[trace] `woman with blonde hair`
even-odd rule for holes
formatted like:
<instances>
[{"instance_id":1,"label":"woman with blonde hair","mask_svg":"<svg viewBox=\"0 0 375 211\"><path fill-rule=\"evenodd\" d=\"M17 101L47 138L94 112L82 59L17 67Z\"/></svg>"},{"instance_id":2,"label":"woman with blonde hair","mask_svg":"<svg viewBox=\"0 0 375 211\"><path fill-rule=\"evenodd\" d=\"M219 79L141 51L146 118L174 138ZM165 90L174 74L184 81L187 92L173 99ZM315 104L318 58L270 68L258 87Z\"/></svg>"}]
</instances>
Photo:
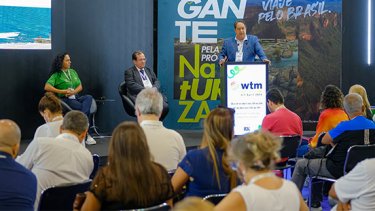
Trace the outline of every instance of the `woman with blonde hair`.
<instances>
[{"instance_id":1,"label":"woman with blonde hair","mask_svg":"<svg viewBox=\"0 0 375 211\"><path fill-rule=\"evenodd\" d=\"M196 197L188 197L179 202L173 207L173 211L191 211L195 210L202 211L213 211L214 209L214 205L210 202L206 200L202 200L202 198Z\"/></svg>"},{"instance_id":2,"label":"woman with blonde hair","mask_svg":"<svg viewBox=\"0 0 375 211\"><path fill-rule=\"evenodd\" d=\"M237 171L244 181L245 185L236 188L218 204L215 210L283 210L287 211L292 210L308 210L299 191L294 183L275 176L272 170L274 163L280 159L279 152L282 140L265 131L257 131L239 138L232 141L231 148L231 156L233 160L237 162Z\"/></svg>"},{"instance_id":3,"label":"woman with blonde hair","mask_svg":"<svg viewBox=\"0 0 375 211\"><path fill-rule=\"evenodd\" d=\"M369 102L366 90L364 87L358 84L354 84L356 85L351 86L349 90L349 94L351 93L355 93L359 94L362 98L365 109L364 114L365 117L371 120L373 120L373 115L371 111L371 107Z\"/></svg>"},{"instance_id":4,"label":"woman with blonde hair","mask_svg":"<svg viewBox=\"0 0 375 211\"><path fill-rule=\"evenodd\" d=\"M108 165L99 170L93 181L81 210L86 210L131 209L142 208L154 206L165 202L173 197L173 190L168 173L165 168L153 161L147 143L145 135L142 129L137 123L131 122L123 122L114 129L109 146Z\"/></svg>"},{"instance_id":5,"label":"woman with blonde hair","mask_svg":"<svg viewBox=\"0 0 375 211\"><path fill-rule=\"evenodd\" d=\"M39 112L44 119L46 123L38 127L34 135L34 139L40 137L55 137L59 135L60 133L60 126L62 125L63 119L62 111L62 107L59 100L54 94L50 92L46 92L39 102L38 109Z\"/></svg>"},{"instance_id":6,"label":"woman with blonde hair","mask_svg":"<svg viewBox=\"0 0 375 211\"><path fill-rule=\"evenodd\" d=\"M237 177L235 172L230 167L227 157L227 150L230 141L233 137L233 125L233 111L226 108L216 108L210 113L204 123L204 129L203 138L200 149L189 151L183 160L180 162L176 171L172 178L172 184L175 192L179 192L186 183L187 186L186 196L194 196L203 197L207 195L213 194L228 193L233 188L237 186Z\"/></svg>"}]
</instances>

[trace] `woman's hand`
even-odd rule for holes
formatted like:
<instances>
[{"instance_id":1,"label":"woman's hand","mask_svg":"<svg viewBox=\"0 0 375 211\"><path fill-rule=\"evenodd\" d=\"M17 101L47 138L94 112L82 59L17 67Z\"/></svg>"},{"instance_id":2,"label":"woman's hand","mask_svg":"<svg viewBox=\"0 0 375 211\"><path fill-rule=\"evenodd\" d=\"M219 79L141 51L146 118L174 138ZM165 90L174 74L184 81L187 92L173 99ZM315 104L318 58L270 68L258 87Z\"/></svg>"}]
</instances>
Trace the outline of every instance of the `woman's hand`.
<instances>
[{"instance_id":1,"label":"woman's hand","mask_svg":"<svg viewBox=\"0 0 375 211\"><path fill-rule=\"evenodd\" d=\"M75 93L74 89L70 88L68 89L66 89L64 94L65 94L66 97L71 97L69 96L75 95Z\"/></svg>"}]
</instances>

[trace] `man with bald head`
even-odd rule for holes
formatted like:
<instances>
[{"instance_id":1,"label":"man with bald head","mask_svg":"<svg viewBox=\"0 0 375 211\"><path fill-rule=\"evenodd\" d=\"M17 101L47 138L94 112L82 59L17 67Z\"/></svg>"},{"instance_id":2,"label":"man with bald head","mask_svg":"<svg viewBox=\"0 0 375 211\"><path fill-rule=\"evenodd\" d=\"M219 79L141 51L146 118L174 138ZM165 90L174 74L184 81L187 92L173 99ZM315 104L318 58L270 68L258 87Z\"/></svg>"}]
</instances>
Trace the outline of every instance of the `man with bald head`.
<instances>
[{"instance_id":1,"label":"man with bald head","mask_svg":"<svg viewBox=\"0 0 375 211\"><path fill-rule=\"evenodd\" d=\"M20 130L17 124L11 120L6 120L2 119L0 122L0 210L33 210L34 201L35 201L37 186L37 181L35 175L30 171L15 161L14 160L18 153L20 144L21 134Z\"/></svg>"},{"instance_id":2,"label":"man with bald head","mask_svg":"<svg viewBox=\"0 0 375 211\"><path fill-rule=\"evenodd\" d=\"M92 154L80 143L85 139L88 129L89 124L87 116L80 111L74 110L67 113L64 117L62 125L60 130L61 134L55 138L45 137L37 138L31 142L24 153L15 160L32 171L36 175L38 182L38 191L35 206L38 205L40 194L44 189L54 186L70 183L79 183L89 179L89 177L93 169L93 161Z\"/></svg>"}]
</instances>

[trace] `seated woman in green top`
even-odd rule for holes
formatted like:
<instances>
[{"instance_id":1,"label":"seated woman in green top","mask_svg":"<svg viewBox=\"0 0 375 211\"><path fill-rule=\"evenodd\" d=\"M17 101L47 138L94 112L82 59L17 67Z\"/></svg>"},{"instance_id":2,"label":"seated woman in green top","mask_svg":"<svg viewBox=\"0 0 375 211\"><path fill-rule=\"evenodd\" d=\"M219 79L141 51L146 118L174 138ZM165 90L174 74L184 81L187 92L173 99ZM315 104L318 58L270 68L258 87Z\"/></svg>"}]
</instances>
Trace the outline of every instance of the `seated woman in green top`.
<instances>
[{"instance_id":1,"label":"seated woman in green top","mask_svg":"<svg viewBox=\"0 0 375 211\"><path fill-rule=\"evenodd\" d=\"M90 95L77 96L78 93L82 91L83 88L81 82L77 73L74 69L71 69L71 62L70 57L68 53L58 54L53 62L49 78L45 85L44 90L55 93L59 97L73 109L83 111L88 117L90 113L90 109L92 101L92 96Z\"/></svg>"},{"instance_id":2,"label":"seated woman in green top","mask_svg":"<svg viewBox=\"0 0 375 211\"><path fill-rule=\"evenodd\" d=\"M74 110L79 110L85 113L89 118L91 105L93 99L91 95L84 95L80 96L76 95L83 90L83 88L79 77L77 73L74 69L71 69L71 62L70 57L68 53L58 54L54 60L51 68L50 76L46 83L44 88L46 91L55 93L62 100L67 104ZM90 139L91 143L94 141Z\"/></svg>"}]
</instances>

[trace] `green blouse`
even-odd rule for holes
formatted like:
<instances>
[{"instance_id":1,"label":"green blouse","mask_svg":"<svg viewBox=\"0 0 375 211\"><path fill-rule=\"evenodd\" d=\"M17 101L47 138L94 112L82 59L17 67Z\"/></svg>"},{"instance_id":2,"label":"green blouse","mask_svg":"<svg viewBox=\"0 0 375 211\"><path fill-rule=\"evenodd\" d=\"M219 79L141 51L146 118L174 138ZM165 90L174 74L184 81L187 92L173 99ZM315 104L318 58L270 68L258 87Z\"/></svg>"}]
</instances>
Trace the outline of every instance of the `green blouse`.
<instances>
[{"instance_id":1,"label":"green blouse","mask_svg":"<svg viewBox=\"0 0 375 211\"><path fill-rule=\"evenodd\" d=\"M78 87L81 83L81 82L77 73L74 69L69 69L65 72L62 71L62 70L51 75L49 79L45 82L56 88L57 89L64 90L69 88L73 88L74 89ZM56 94L60 97L64 97L64 95L62 94Z\"/></svg>"}]
</instances>

